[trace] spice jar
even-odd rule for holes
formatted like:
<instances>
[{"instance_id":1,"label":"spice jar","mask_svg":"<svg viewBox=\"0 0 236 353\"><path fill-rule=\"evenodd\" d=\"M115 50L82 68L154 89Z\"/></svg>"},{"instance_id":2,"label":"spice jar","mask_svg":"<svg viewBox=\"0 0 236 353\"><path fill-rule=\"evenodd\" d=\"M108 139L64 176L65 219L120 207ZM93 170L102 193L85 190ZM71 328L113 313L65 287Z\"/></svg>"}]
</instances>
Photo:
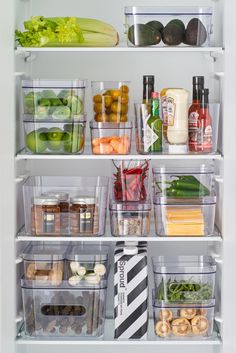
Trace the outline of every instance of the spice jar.
<instances>
[{"instance_id":1,"label":"spice jar","mask_svg":"<svg viewBox=\"0 0 236 353\"><path fill-rule=\"evenodd\" d=\"M32 234L39 235L46 235L44 234L56 235L60 234L61 229L60 226L60 209L59 200L55 197L40 196L33 198L33 204L31 210L31 228Z\"/></svg>"},{"instance_id":2,"label":"spice jar","mask_svg":"<svg viewBox=\"0 0 236 353\"><path fill-rule=\"evenodd\" d=\"M92 234L96 233L96 229L98 228L98 213L96 207L96 201L94 197L88 196L79 196L71 198L70 213L70 232L73 234Z\"/></svg>"},{"instance_id":3,"label":"spice jar","mask_svg":"<svg viewBox=\"0 0 236 353\"><path fill-rule=\"evenodd\" d=\"M55 191L51 191L43 194L43 196L52 197L56 197L59 201L60 212L61 230L61 234L68 234L69 230L69 194L65 192Z\"/></svg>"}]
</instances>

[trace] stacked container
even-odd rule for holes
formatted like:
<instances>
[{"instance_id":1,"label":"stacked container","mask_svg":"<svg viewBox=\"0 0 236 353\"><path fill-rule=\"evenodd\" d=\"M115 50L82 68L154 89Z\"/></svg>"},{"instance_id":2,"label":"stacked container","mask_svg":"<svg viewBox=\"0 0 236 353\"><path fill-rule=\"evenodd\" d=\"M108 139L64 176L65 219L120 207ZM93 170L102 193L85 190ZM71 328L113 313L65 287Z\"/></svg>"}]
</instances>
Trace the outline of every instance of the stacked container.
<instances>
[{"instance_id":1,"label":"stacked container","mask_svg":"<svg viewBox=\"0 0 236 353\"><path fill-rule=\"evenodd\" d=\"M68 235L77 237L82 236L102 236L105 232L109 179L106 177L68 177L37 176L30 177L23 183L23 194L26 234L36 236L66 236Z\"/></svg>"},{"instance_id":2,"label":"stacked container","mask_svg":"<svg viewBox=\"0 0 236 353\"><path fill-rule=\"evenodd\" d=\"M149 160L114 160L113 164L112 189L109 208L110 210L110 216L111 232L113 236L136 236L136 237L149 235L150 229L151 207L151 203L149 197Z\"/></svg>"},{"instance_id":3,"label":"stacked container","mask_svg":"<svg viewBox=\"0 0 236 353\"><path fill-rule=\"evenodd\" d=\"M106 301L106 296L108 268L108 254L109 248L102 246L85 246L64 248L60 246L60 256L57 247L48 245L40 245L34 246L30 245L25 251L23 255L25 274L21 282L22 288L25 326L25 332L27 336L36 337L65 337L88 338L97 338L102 336L104 332ZM52 281L50 276L57 275L60 280L56 281ZM29 278L29 271L31 274Z\"/></svg>"},{"instance_id":4,"label":"stacked container","mask_svg":"<svg viewBox=\"0 0 236 353\"><path fill-rule=\"evenodd\" d=\"M155 289L153 293L154 327L156 336L163 339L182 339L191 337L200 338L208 338L212 335L213 329L215 302L214 296L215 286L216 263L211 257L205 256L190 256L166 257L160 256L153 259L153 265L155 285Z\"/></svg>"},{"instance_id":5,"label":"stacked container","mask_svg":"<svg viewBox=\"0 0 236 353\"><path fill-rule=\"evenodd\" d=\"M26 80L22 81L23 100L23 117L25 136L25 145L27 152L35 154L81 154L84 150L86 125L86 117L84 112L85 90L86 81L82 80L50 80L35 79L31 80Z\"/></svg>"},{"instance_id":6,"label":"stacked container","mask_svg":"<svg viewBox=\"0 0 236 353\"><path fill-rule=\"evenodd\" d=\"M214 169L212 165L198 165L196 166L186 167L170 166L171 167L164 166L153 168L154 193L153 197L154 201L154 210L156 233L159 236L209 236L214 235L215 212L216 206L216 199L214 187Z\"/></svg>"},{"instance_id":7,"label":"stacked container","mask_svg":"<svg viewBox=\"0 0 236 353\"><path fill-rule=\"evenodd\" d=\"M132 123L128 121L129 115L129 97L130 91L129 86L130 82L94 81L92 84L94 118L90 123L92 152L92 154L112 154L125 155L130 153L132 134Z\"/></svg>"}]
</instances>

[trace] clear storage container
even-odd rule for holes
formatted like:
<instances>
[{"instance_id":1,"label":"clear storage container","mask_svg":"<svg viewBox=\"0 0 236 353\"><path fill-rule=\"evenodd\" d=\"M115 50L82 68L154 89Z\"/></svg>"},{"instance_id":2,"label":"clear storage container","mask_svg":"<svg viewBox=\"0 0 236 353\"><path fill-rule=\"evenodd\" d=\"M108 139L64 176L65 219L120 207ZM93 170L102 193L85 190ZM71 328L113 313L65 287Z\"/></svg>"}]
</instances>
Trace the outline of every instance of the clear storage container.
<instances>
[{"instance_id":1,"label":"clear storage container","mask_svg":"<svg viewBox=\"0 0 236 353\"><path fill-rule=\"evenodd\" d=\"M73 80L65 80L34 79L30 80L22 80L23 102L23 112L32 116L40 119L48 117L52 119L70 120L77 117L84 112L85 91L86 81L77 79Z\"/></svg>"},{"instance_id":2,"label":"clear storage container","mask_svg":"<svg viewBox=\"0 0 236 353\"><path fill-rule=\"evenodd\" d=\"M144 201L147 199L149 192L149 160L113 160L112 187L112 191L113 197L115 201L136 202Z\"/></svg>"},{"instance_id":3,"label":"clear storage container","mask_svg":"<svg viewBox=\"0 0 236 353\"><path fill-rule=\"evenodd\" d=\"M125 7L126 28L127 42L128 46L153 46L157 45L162 46L166 45L167 46L187 45L192 46L210 46L212 42L211 40L212 28L212 8L208 7L180 6L171 7L171 6L162 7L156 6L140 6L136 7Z\"/></svg>"},{"instance_id":4,"label":"clear storage container","mask_svg":"<svg viewBox=\"0 0 236 353\"><path fill-rule=\"evenodd\" d=\"M65 254L67 247L60 245L55 245L31 244L27 246L22 255L24 267L24 276L27 281L33 281L36 285L45 286L60 286L64 278L64 262Z\"/></svg>"},{"instance_id":5,"label":"clear storage container","mask_svg":"<svg viewBox=\"0 0 236 353\"><path fill-rule=\"evenodd\" d=\"M25 221L25 227L27 235L44 236L100 236L104 234L105 230L105 226L107 205L109 177L69 177L47 176L35 176L27 178L23 185L23 194ZM66 196L66 201L62 198Z\"/></svg>"},{"instance_id":6,"label":"clear storage container","mask_svg":"<svg viewBox=\"0 0 236 353\"><path fill-rule=\"evenodd\" d=\"M95 154L102 154L107 155L112 154L125 155L130 153L132 133L132 122L122 123L99 123L91 121L90 124L91 135L92 153Z\"/></svg>"},{"instance_id":7,"label":"clear storage container","mask_svg":"<svg viewBox=\"0 0 236 353\"><path fill-rule=\"evenodd\" d=\"M112 201L111 199L109 208L110 210L110 216L111 232L112 236L132 236L136 237L141 236L148 236L150 232L151 202L124 202L126 203Z\"/></svg>"},{"instance_id":8,"label":"clear storage container","mask_svg":"<svg viewBox=\"0 0 236 353\"><path fill-rule=\"evenodd\" d=\"M94 120L98 122L108 122L115 123L126 122L128 121L129 105L129 90L130 82L120 81L92 81L93 106L94 116Z\"/></svg>"},{"instance_id":9,"label":"clear storage container","mask_svg":"<svg viewBox=\"0 0 236 353\"><path fill-rule=\"evenodd\" d=\"M170 165L162 165L153 168L154 195L154 199L158 197L166 196L168 198L185 199L200 198L214 194L215 180L214 168L213 164L193 164L189 165L185 163L184 167L176 164Z\"/></svg>"},{"instance_id":10,"label":"clear storage container","mask_svg":"<svg viewBox=\"0 0 236 353\"><path fill-rule=\"evenodd\" d=\"M214 319L215 301L214 299L197 304L169 304L162 301L157 301L154 296L153 304L154 318L154 331L156 336L162 339L180 339L199 338L205 339L211 337L213 332Z\"/></svg>"},{"instance_id":11,"label":"clear storage container","mask_svg":"<svg viewBox=\"0 0 236 353\"><path fill-rule=\"evenodd\" d=\"M49 286L45 288L35 285L34 281L30 281L22 280L21 284L22 288L23 303L25 327L25 335L33 337L75 337L76 339L85 338L97 338L102 337L104 330L106 302L106 281L100 285L89 288L77 288L69 286L67 281L63 281L60 287L56 288Z\"/></svg>"},{"instance_id":12,"label":"clear storage container","mask_svg":"<svg viewBox=\"0 0 236 353\"><path fill-rule=\"evenodd\" d=\"M156 233L159 236L209 236L214 235L215 214L216 206L216 196L209 196L197 199L184 199L160 197L155 198L154 203L154 214Z\"/></svg>"},{"instance_id":13,"label":"clear storage container","mask_svg":"<svg viewBox=\"0 0 236 353\"><path fill-rule=\"evenodd\" d=\"M81 119L77 120L62 120L56 119L52 120L46 119L37 119L37 120L24 116L24 126L25 146L28 152L34 154L79 154L83 153L84 149L85 141L86 123L85 116L81 116Z\"/></svg>"},{"instance_id":14,"label":"clear storage container","mask_svg":"<svg viewBox=\"0 0 236 353\"><path fill-rule=\"evenodd\" d=\"M216 264L212 257L206 256L157 256L159 257L152 257L155 283L155 299L159 301L165 300L163 301L170 303L201 303L202 301L214 298L215 284Z\"/></svg>"},{"instance_id":15,"label":"clear storage container","mask_svg":"<svg viewBox=\"0 0 236 353\"><path fill-rule=\"evenodd\" d=\"M90 287L96 285L100 285L107 279L109 270L108 265L108 258L109 248L108 246L88 245L82 245L80 246L72 246L71 248L66 256L66 275L69 285L73 287Z\"/></svg>"}]
</instances>

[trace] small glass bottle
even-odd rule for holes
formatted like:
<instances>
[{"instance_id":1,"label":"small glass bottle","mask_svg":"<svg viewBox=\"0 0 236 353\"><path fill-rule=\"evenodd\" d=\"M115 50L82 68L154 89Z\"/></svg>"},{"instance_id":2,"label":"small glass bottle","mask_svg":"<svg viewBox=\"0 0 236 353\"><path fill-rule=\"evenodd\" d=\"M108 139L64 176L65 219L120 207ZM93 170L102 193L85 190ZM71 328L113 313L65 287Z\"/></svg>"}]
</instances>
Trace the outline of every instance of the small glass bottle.
<instances>
[{"instance_id":1,"label":"small glass bottle","mask_svg":"<svg viewBox=\"0 0 236 353\"><path fill-rule=\"evenodd\" d=\"M201 92L201 99L199 115L198 121L198 125L197 146L197 151L200 152L207 153L211 153L212 151L213 142L212 133L212 118L209 111L209 89L203 89Z\"/></svg>"},{"instance_id":2,"label":"small glass bottle","mask_svg":"<svg viewBox=\"0 0 236 353\"><path fill-rule=\"evenodd\" d=\"M151 106L152 92L154 92L154 88L155 78L153 75L147 75L143 76L143 104L144 104L148 105L149 109L149 114L151 111Z\"/></svg>"},{"instance_id":3,"label":"small glass bottle","mask_svg":"<svg viewBox=\"0 0 236 353\"><path fill-rule=\"evenodd\" d=\"M60 234L61 229L60 224L60 211L59 200L54 197L41 196L33 198L33 204L31 210L31 228L32 234L37 235L56 235Z\"/></svg>"},{"instance_id":4,"label":"small glass bottle","mask_svg":"<svg viewBox=\"0 0 236 353\"><path fill-rule=\"evenodd\" d=\"M151 153L155 153L162 152L162 120L160 119L159 110L159 96L158 92L153 92L152 95L152 112L151 116L148 120L147 123L151 130L150 141L150 145L149 152Z\"/></svg>"},{"instance_id":5,"label":"small glass bottle","mask_svg":"<svg viewBox=\"0 0 236 353\"><path fill-rule=\"evenodd\" d=\"M69 194L65 192L61 191L51 191L43 193L43 196L54 197L56 197L59 201L60 210L61 226L61 234L68 234L69 230Z\"/></svg>"},{"instance_id":6,"label":"small glass bottle","mask_svg":"<svg viewBox=\"0 0 236 353\"><path fill-rule=\"evenodd\" d=\"M77 196L79 197L74 197L71 199L70 206L70 232L75 235L78 234L89 234L93 235L94 231L94 227L97 226L95 218L96 214L96 201L94 197L86 196Z\"/></svg>"}]
</instances>

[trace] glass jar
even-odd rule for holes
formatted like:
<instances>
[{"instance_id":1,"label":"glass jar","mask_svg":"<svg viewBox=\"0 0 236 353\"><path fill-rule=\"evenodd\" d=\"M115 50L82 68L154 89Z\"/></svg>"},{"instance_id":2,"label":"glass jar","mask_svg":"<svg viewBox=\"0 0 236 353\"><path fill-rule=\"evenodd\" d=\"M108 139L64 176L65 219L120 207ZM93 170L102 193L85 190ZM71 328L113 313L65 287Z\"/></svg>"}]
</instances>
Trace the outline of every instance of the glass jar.
<instances>
[{"instance_id":1,"label":"glass jar","mask_svg":"<svg viewBox=\"0 0 236 353\"><path fill-rule=\"evenodd\" d=\"M32 234L39 235L56 235L60 234L61 230L60 209L59 200L55 197L39 196L41 197L33 197L33 204L31 210L31 228Z\"/></svg>"},{"instance_id":2,"label":"glass jar","mask_svg":"<svg viewBox=\"0 0 236 353\"><path fill-rule=\"evenodd\" d=\"M71 198L70 207L70 230L71 234L88 234L94 235L98 230L98 215L95 198L90 196L80 196Z\"/></svg>"},{"instance_id":3,"label":"glass jar","mask_svg":"<svg viewBox=\"0 0 236 353\"><path fill-rule=\"evenodd\" d=\"M68 234L69 230L69 194L65 192L57 191L51 191L43 194L43 196L52 197L56 197L59 201L60 212L61 230L61 234Z\"/></svg>"}]
</instances>

